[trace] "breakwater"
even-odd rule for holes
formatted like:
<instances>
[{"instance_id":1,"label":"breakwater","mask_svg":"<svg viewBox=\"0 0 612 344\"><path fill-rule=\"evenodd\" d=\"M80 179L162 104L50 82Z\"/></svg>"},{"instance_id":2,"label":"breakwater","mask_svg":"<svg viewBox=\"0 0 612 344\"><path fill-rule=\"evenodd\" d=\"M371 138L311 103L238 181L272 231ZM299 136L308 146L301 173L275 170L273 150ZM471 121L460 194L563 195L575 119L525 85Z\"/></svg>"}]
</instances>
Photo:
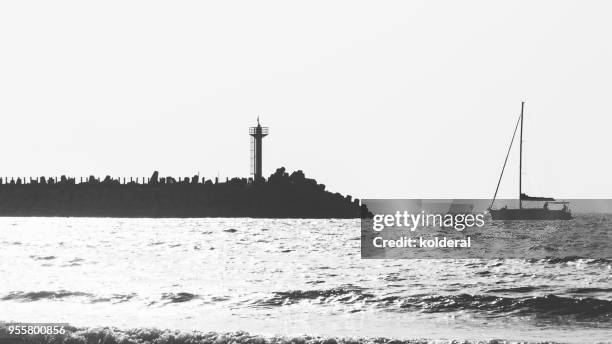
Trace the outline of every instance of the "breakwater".
<instances>
[{"instance_id":1,"label":"breakwater","mask_svg":"<svg viewBox=\"0 0 612 344\"><path fill-rule=\"evenodd\" d=\"M221 182L196 176L183 178L161 177L157 171L148 178L133 178L129 180L107 176L103 180L93 176L77 179L64 176L57 178L40 177L36 178L3 178L0 187L0 216L56 216L79 217L247 217L270 218L357 218L368 212L358 199L325 190L325 185L306 177L301 170L288 174L282 166L266 180L251 181L245 178L234 178Z\"/></svg>"}]
</instances>

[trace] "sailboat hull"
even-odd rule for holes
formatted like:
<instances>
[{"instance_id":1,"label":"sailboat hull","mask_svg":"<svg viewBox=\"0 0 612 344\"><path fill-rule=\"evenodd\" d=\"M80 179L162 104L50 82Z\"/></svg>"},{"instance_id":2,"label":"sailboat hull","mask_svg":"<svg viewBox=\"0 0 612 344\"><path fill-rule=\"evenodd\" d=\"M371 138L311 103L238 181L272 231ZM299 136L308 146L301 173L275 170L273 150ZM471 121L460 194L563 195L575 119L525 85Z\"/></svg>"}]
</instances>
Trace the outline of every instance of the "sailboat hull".
<instances>
[{"instance_id":1,"label":"sailboat hull","mask_svg":"<svg viewBox=\"0 0 612 344\"><path fill-rule=\"evenodd\" d=\"M531 208L513 209L504 208L500 209L490 209L489 211L493 220L571 220L572 217L570 212L563 210L553 210L541 208Z\"/></svg>"}]
</instances>

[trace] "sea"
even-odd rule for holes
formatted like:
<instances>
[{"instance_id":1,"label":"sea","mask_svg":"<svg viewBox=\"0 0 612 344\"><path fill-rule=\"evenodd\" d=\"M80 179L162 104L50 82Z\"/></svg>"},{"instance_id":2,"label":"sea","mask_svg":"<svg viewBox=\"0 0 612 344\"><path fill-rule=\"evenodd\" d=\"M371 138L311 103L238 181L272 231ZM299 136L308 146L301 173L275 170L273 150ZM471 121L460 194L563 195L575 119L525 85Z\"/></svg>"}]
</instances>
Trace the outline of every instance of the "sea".
<instances>
[{"instance_id":1,"label":"sea","mask_svg":"<svg viewBox=\"0 0 612 344\"><path fill-rule=\"evenodd\" d=\"M43 218L0 218L0 322L65 323L78 327L110 327L120 329L162 329L224 333L237 332L269 337L379 338L428 341L447 340L591 343L612 341L612 260L576 255L564 257L532 259L362 259L360 252L360 221L353 220L217 218L195 219ZM560 230L559 236L568 238L589 234L585 228L575 226ZM597 217L603 227L612 231L612 215L588 215ZM533 226L525 235L539 236Z\"/></svg>"}]
</instances>

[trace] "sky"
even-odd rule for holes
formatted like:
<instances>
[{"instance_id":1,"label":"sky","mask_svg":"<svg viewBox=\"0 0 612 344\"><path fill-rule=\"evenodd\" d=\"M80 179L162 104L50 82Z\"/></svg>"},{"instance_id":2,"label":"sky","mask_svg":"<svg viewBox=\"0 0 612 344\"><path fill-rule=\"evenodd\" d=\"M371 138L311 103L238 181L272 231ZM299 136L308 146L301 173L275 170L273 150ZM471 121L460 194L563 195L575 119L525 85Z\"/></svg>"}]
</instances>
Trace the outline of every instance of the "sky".
<instances>
[{"instance_id":1,"label":"sky","mask_svg":"<svg viewBox=\"0 0 612 344\"><path fill-rule=\"evenodd\" d=\"M612 95L612 25L609 2L601 1L213 1L56 1L5 1L0 3L0 176L72 175L150 176L155 169L163 176L247 177L250 171L248 126L254 126L258 115L271 134L264 139L263 169L266 176L282 165L291 171L300 169L332 190L362 198L491 198L522 102L526 100L524 138L524 189L528 194L570 198L611 198ZM513 150L500 190L500 197L516 197L518 188L518 153Z\"/></svg>"}]
</instances>

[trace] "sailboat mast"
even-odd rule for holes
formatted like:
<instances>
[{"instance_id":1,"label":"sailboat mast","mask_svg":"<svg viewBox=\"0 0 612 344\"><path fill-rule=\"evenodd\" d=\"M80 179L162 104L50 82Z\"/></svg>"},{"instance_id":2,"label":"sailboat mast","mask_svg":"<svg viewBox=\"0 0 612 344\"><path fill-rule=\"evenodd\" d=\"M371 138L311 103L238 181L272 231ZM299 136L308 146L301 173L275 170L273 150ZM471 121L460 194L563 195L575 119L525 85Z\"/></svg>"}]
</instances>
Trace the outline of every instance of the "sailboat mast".
<instances>
[{"instance_id":1,"label":"sailboat mast","mask_svg":"<svg viewBox=\"0 0 612 344\"><path fill-rule=\"evenodd\" d=\"M521 125L520 130L520 144L519 163L519 208L522 209L522 157L523 135L523 122L524 106L525 102L523 100L521 107L521 112L520 121Z\"/></svg>"}]
</instances>

